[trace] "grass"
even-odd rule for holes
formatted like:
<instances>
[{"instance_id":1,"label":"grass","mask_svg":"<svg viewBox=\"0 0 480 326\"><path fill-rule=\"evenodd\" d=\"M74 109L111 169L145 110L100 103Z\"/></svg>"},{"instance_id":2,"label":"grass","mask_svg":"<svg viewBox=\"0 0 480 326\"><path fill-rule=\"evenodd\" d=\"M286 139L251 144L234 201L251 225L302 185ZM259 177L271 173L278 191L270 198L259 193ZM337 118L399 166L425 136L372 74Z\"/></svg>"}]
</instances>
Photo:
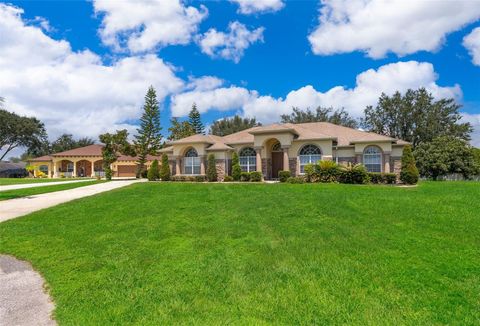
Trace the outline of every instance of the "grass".
<instances>
[{"instance_id":1,"label":"grass","mask_svg":"<svg viewBox=\"0 0 480 326\"><path fill-rule=\"evenodd\" d=\"M3 191L0 191L0 201L17 198L30 196L40 194L71 189L82 187L99 183L106 182L104 181L95 181L91 180L93 181L89 181L74 183L70 183L62 184L47 186L19 189Z\"/></svg>"},{"instance_id":2,"label":"grass","mask_svg":"<svg viewBox=\"0 0 480 326\"><path fill-rule=\"evenodd\" d=\"M78 200L0 224L0 251L29 261L45 277L56 306L55 317L61 325L141 324L146 325L173 324L321 324L392 325L446 324L477 325L480 319L480 183L432 183L426 182L415 188L339 185L275 185L145 183Z\"/></svg>"},{"instance_id":3,"label":"grass","mask_svg":"<svg viewBox=\"0 0 480 326\"><path fill-rule=\"evenodd\" d=\"M51 182L68 181L77 180L80 178L26 178L0 178L0 186L11 185L21 184L42 183Z\"/></svg>"}]
</instances>

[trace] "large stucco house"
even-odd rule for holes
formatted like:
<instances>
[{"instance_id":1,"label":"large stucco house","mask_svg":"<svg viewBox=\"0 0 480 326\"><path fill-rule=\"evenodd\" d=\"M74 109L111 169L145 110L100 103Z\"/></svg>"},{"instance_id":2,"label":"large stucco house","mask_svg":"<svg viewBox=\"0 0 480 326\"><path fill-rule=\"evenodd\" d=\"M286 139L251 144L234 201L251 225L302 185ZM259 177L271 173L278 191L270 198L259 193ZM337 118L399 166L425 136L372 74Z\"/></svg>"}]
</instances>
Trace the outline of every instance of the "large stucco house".
<instances>
[{"instance_id":1,"label":"large stucco house","mask_svg":"<svg viewBox=\"0 0 480 326\"><path fill-rule=\"evenodd\" d=\"M195 135L171 142L160 152L168 154L172 175L204 175L206 170L206 158L211 153L215 155L217 171L220 180L231 171L232 152L238 152L242 171L261 171L265 179L276 179L280 170L290 170L293 175L302 175L305 165L322 160L334 160L340 164L353 163L363 163L370 172L400 172L400 163L403 147L409 143L398 139L324 122L296 124L275 124L256 127L222 137L211 135ZM66 176L102 176L101 145L89 146L32 160L30 164L35 165L50 176L59 177L62 173ZM112 167L115 177L131 177L135 175L136 158L121 156ZM147 166L155 159L160 157L149 157Z\"/></svg>"}]
</instances>

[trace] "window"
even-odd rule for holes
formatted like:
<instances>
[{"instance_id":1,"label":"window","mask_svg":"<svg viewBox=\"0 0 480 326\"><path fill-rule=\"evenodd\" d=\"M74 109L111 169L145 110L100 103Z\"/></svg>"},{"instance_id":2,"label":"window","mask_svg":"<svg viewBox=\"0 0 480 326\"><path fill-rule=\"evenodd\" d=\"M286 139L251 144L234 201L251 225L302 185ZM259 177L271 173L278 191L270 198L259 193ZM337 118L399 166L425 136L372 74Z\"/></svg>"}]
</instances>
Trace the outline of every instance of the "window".
<instances>
[{"instance_id":1,"label":"window","mask_svg":"<svg viewBox=\"0 0 480 326\"><path fill-rule=\"evenodd\" d=\"M186 152L184 160L184 174L195 175L200 174L200 159L195 149L191 148Z\"/></svg>"},{"instance_id":2,"label":"window","mask_svg":"<svg viewBox=\"0 0 480 326\"><path fill-rule=\"evenodd\" d=\"M369 172L381 172L382 170L382 154L380 148L379 148L375 146L369 146L365 148L363 155L363 163L368 171Z\"/></svg>"},{"instance_id":3,"label":"window","mask_svg":"<svg viewBox=\"0 0 480 326\"><path fill-rule=\"evenodd\" d=\"M239 155L239 159L241 170L245 172L251 172L256 171L256 153L254 149L250 147L248 147L241 150Z\"/></svg>"},{"instance_id":4,"label":"window","mask_svg":"<svg viewBox=\"0 0 480 326\"><path fill-rule=\"evenodd\" d=\"M74 171L74 167L73 163L74 164L73 162L69 162L68 164L67 162L67 171L65 172L72 172Z\"/></svg>"},{"instance_id":5,"label":"window","mask_svg":"<svg viewBox=\"0 0 480 326\"><path fill-rule=\"evenodd\" d=\"M321 160L321 152L320 148L314 145L305 145L300 151L299 155L300 169L300 173L304 173L304 169L307 164L314 164Z\"/></svg>"},{"instance_id":6,"label":"window","mask_svg":"<svg viewBox=\"0 0 480 326\"><path fill-rule=\"evenodd\" d=\"M276 142L272 147L272 152L278 152L282 151L280 142Z\"/></svg>"},{"instance_id":7,"label":"window","mask_svg":"<svg viewBox=\"0 0 480 326\"><path fill-rule=\"evenodd\" d=\"M43 173L48 174L48 166L46 165L43 165L39 166L39 171L41 171Z\"/></svg>"}]
</instances>

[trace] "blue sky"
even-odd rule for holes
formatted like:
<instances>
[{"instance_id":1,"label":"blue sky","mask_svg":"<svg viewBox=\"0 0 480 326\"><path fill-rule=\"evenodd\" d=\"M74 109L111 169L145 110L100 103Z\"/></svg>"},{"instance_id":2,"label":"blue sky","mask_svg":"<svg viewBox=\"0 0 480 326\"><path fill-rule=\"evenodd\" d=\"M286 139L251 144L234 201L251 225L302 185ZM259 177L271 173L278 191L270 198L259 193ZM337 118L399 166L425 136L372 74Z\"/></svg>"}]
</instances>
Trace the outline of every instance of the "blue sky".
<instances>
[{"instance_id":1,"label":"blue sky","mask_svg":"<svg viewBox=\"0 0 480 326\"><path fill-rule=\"evenodd\" d=\"M0 60L0 74L5 75L0 85L0 95L6 98L8 108L23 114L35 115L44 120L52 138L63 132L70 132L77 136L97 137L98 133L124 127L133 132L146 88L151 83L157 88L162 105L162 122L165 135L170 115L185 116L193 99L199 106L205 123L237 113L246 116L253 116L265 123L277 121L280 114L290 112L292 106L307 107L325 106L344 107L358 118L366 105L373 104L380 93L425 86L437 97L454 97L462 104L466 119L477 127L473 143L480 144L480 2L474 1L418 1L419 5L407 6L396 0L387 5L381 1L293 1L277 0L187 1L169 0L142 2L96 0L87 2L77 1L5 1L0 9L0 34L0 50L4 53L26 52L18 57L11 53Z\"/></svg>"}]
</instances>

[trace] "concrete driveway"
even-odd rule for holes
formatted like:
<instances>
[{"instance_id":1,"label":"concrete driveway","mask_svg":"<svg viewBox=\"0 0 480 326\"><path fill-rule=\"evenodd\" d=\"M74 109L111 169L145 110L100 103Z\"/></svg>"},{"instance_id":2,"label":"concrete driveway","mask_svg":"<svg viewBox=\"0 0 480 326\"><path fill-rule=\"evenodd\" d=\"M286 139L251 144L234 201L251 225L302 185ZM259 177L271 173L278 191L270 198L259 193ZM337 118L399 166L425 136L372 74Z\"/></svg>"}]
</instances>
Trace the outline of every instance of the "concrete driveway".
<instances>
[{"instance_id":1,"label":"concrete driveway","mask_svg":"<svg viewBox=\"0 0 480 326\"><path fill-rule=\"evenodd\" d=\"M14 199L4 201L0 201L0 222L6 221L18 217L43 209L73 200L97 194L147 180L141 180L135 179L131 180L113 181L61 191L53 192Z\"/></svg>"},{"instance_id":2,"label":"concrete driveway","mask_svg":"<svg viewBox=\"0 0 480 326\"><path fill-rule=\"evenodd\" d=\"M48 182L35 183L25 184L20 184L12 185L0 186L0 191L14 190L19 189L31 188L38 187L50 186L63 184L76 183L81 182L92 181L96 179L81 179L79 180L64 181Z\"/></svg>"}]
</instances>

